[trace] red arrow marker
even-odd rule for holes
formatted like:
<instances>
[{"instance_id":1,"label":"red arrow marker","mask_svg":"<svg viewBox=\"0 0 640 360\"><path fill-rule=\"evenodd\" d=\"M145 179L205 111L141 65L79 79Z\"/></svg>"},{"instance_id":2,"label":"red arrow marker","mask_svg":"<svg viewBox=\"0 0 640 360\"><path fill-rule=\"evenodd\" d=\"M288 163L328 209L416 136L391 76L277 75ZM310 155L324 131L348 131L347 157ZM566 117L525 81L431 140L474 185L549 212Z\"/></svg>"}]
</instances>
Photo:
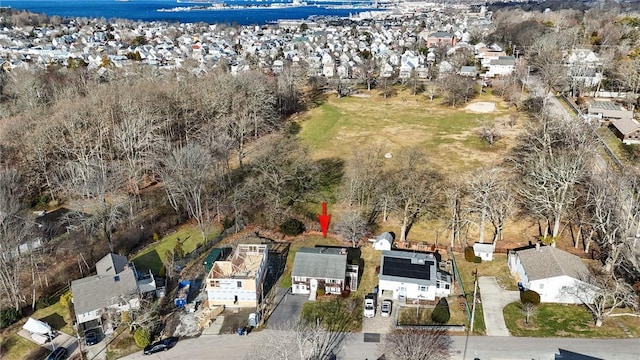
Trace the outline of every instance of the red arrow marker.
<instances>
[{"instance_id":1,"label":"red arrow marker","mask_svg":"<svg viewBox=\"0 0 640 360\"><path fill-rule=\"evenodd\" d=\"M329 225L331 217L331 214L327 214L327 206L326 202L322 202L322 214L318 214L318 219L320 223L323 235L326 238Z\"/></svg>"}]
</instances>

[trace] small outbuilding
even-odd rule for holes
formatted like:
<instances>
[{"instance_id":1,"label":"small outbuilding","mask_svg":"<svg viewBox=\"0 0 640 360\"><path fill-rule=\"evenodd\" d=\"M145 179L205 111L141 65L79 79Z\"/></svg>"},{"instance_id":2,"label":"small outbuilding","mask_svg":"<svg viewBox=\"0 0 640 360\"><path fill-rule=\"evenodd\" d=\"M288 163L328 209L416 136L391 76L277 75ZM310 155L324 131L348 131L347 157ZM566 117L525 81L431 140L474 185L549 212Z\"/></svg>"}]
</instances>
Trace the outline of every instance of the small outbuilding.
<instances>
[{"instance_id":1,"label":"small outbuilding","mask_svg":"<svg viewBox=\"0 0 640 360\"><path fill-rule=\"evenodd\" d=\"M473 246L474 254L482 259L482 261L492 261L495 248L495 245L492 243L475 243Z\"/></svg>"},{"instance_id":2,"label":"small outbuilding","mask_svg":"<svg viewBox=\"0 0 640 360\"><path fill-rule=\"evenodd\" d=\"M373 248L376 250L381 250L379 251L387 250L391 250L394 240L394 236L392 233L388 232L384 232L375 239L374 238L373 244Z\"/></svg>"}]
</instances>

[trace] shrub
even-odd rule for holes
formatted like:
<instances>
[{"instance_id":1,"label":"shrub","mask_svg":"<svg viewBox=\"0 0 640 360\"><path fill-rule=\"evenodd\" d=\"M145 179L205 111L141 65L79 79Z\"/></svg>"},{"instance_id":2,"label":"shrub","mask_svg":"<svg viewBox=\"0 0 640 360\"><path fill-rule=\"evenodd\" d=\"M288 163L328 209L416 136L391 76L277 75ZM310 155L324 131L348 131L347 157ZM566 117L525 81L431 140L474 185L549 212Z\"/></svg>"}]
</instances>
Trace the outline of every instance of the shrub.
<instances>
[{"instance_id":1,"label":"shrub","mask_svg":"<svg viewBox=\"0 0 640 360\"><path fill-rule=\"evenodd\" d=\"M305 225L299 220L292 218L290 218L281 224L279 228L282 233L289 236L295 236L300 234L305 231Z\"/></svg>"},{"instance_id":2,"label":"shrub","mask_svg":"<svg viewBox=\"0 0 640 360\"><path fill-rule=\"evenodd\" d=\"M325 294L325 289L318 289L317 292L317 296L324 296Z\"/></svg>"},{"instance_id":3,"label":"shrub","mask_svg":"<svg viewBox=\"0 0 640 360\"><path fill-rule=\"evenodd\" d=\"M448 322L450 318L450 312L448 303L446 298L441 298L436 306L432 312L431 317L432 321L439 324L444 324Z\"/></svg>"},{"instance_id":4,"label":"shrub","mask_svg":"<svg viewBox=\"0 0 640 360\"><path fill-rule=\"evenodd\" d=\"M472 247L466 247L464 253L466 262L474 262L476 256Z\"/></svg>"},{"instance_id":5,"label":"shrub","mask_svg":"<svg viewBox=\"0 0 640 360\"><path fill-rule=\"evenodd\" d=\"M474 256L473 263L481 263L482 261L481 257L478 256Z\"/></svg>"},{"instance_id":6,"label":"shrub","mask_svg":"<svg viewBox=\"0 0 640 360\"><path fill-rule=\"evenodd\" d=\"M151 334L149 329L145 327L140 327L135 330L134 335L134 340L136 344L139 348L143 348L149 345L151 341Z\"/></svg>"},{"instance_id":7,"label":"shrub","mask_svg":"<svg viewBox=\"0 0 640 360\"><path fill-rule=\"evenodd\" d=\"M166 268L164 265L159 271L158 277L159 276L161 278L165 278L166 276Z\"/></svg>"},{"instance_id":8,"label":"shrub","mask_svg":"<svg viewBox=\"0 0 640 360\"><path fill-rule=\"evenodd\" d=\"M535 305L539 305L540 303L540 295L536 292L532 290L528 290L520 292L520 299L523 304L527 303L531 303Z\"/></svg>"},{"instance_id":9,"label":"shrub","mask_svg":"<svg viewBox=\"0 0 640 360\"><path fill-rule=\"evenodd\" d=\"M22 315L19 311L12 307L5 307L0 310L0 329L7 327L12 324L19 320L22 316Z\"/></svg>"},{"instance_id":10,"label":"shrub","mask_svg":"<svg viewBox=\"0 0 640 360\"><path fill-rule=\"evenodd\" d=\"M37 310L45 308L51 305L51 300L49 296L43 295L37 300L36 304L36 308Z\"/></svg>"},{"instance_id":11,"label":"shrub","mask_svg":"<svg viewBox=\"0 0 640 360\"><path fill-rule=\"evenodd\" d=\"M70 306L72 297L72 293L69 291L67 291L60 296L60 302L62 306L68 307Z\"/></svg>"}]
</instances>

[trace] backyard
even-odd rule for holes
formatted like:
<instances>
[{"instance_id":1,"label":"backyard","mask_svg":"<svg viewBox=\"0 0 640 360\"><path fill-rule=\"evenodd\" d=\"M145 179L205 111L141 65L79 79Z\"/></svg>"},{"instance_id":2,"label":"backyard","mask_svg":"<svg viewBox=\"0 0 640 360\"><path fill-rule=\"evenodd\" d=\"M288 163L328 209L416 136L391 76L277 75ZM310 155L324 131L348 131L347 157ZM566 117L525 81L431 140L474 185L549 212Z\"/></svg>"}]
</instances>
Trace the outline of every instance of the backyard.
<instances>
[{"instance_id":1,"label":"backyard","mask_svg":"<svg viewBox=\"0 0 640 360\"><path fill-rule=\"evenodd\" d=\"M186 224L177 228L174 232L163 237L150 245L132 257L131 260L135 264L138 271L144 271L151 270L155 275L159 275L162 268L166 265L165 254L166 250L174 251L178 238L182 243L182 249L185 255L191 252L203 243L203 239L197 226L193 224ZM213 225L207 235L207 239L217 236L221 230L220 226Z\"/></svg>"}]
</instances>

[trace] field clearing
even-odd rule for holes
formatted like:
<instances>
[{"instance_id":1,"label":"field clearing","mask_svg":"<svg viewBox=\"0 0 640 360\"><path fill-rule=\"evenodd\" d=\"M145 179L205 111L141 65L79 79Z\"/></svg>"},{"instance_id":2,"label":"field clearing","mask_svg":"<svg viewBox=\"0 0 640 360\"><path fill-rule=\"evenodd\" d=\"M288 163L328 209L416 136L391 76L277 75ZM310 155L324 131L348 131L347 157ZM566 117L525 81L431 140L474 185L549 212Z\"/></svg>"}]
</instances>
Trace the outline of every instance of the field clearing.
<instances>
[{"instance_id":1,"label":"field clearing","mask_svg":"<svg viewBox=\"0 0 640 360\"><path fill-rule=\"evenodd\" d=\"M301 130L299 136L310 149L314 158L336 158L348 159L356 148L374 145L383 145L391 154L403 147L417 146L425 150L430 156L430 160L436 168L445 173L470 171L483 165L499 163L510 148L521 128L521 123L512 128L506 125L506 120L511 112L501 99L489 94L483 94L469 104L472 109L494 107L493 111L484 113L441 105L439 98L431 101L423 95L411 95L407 92L401 92L396 96L384 99L373 91L370 97L349 97L339 98L331 95L324 104L310 111L300 119ZM491 147L480 139L476 132L481 125L493 123L499 130L503 137Z\"/></svg>"}]
</instances>

